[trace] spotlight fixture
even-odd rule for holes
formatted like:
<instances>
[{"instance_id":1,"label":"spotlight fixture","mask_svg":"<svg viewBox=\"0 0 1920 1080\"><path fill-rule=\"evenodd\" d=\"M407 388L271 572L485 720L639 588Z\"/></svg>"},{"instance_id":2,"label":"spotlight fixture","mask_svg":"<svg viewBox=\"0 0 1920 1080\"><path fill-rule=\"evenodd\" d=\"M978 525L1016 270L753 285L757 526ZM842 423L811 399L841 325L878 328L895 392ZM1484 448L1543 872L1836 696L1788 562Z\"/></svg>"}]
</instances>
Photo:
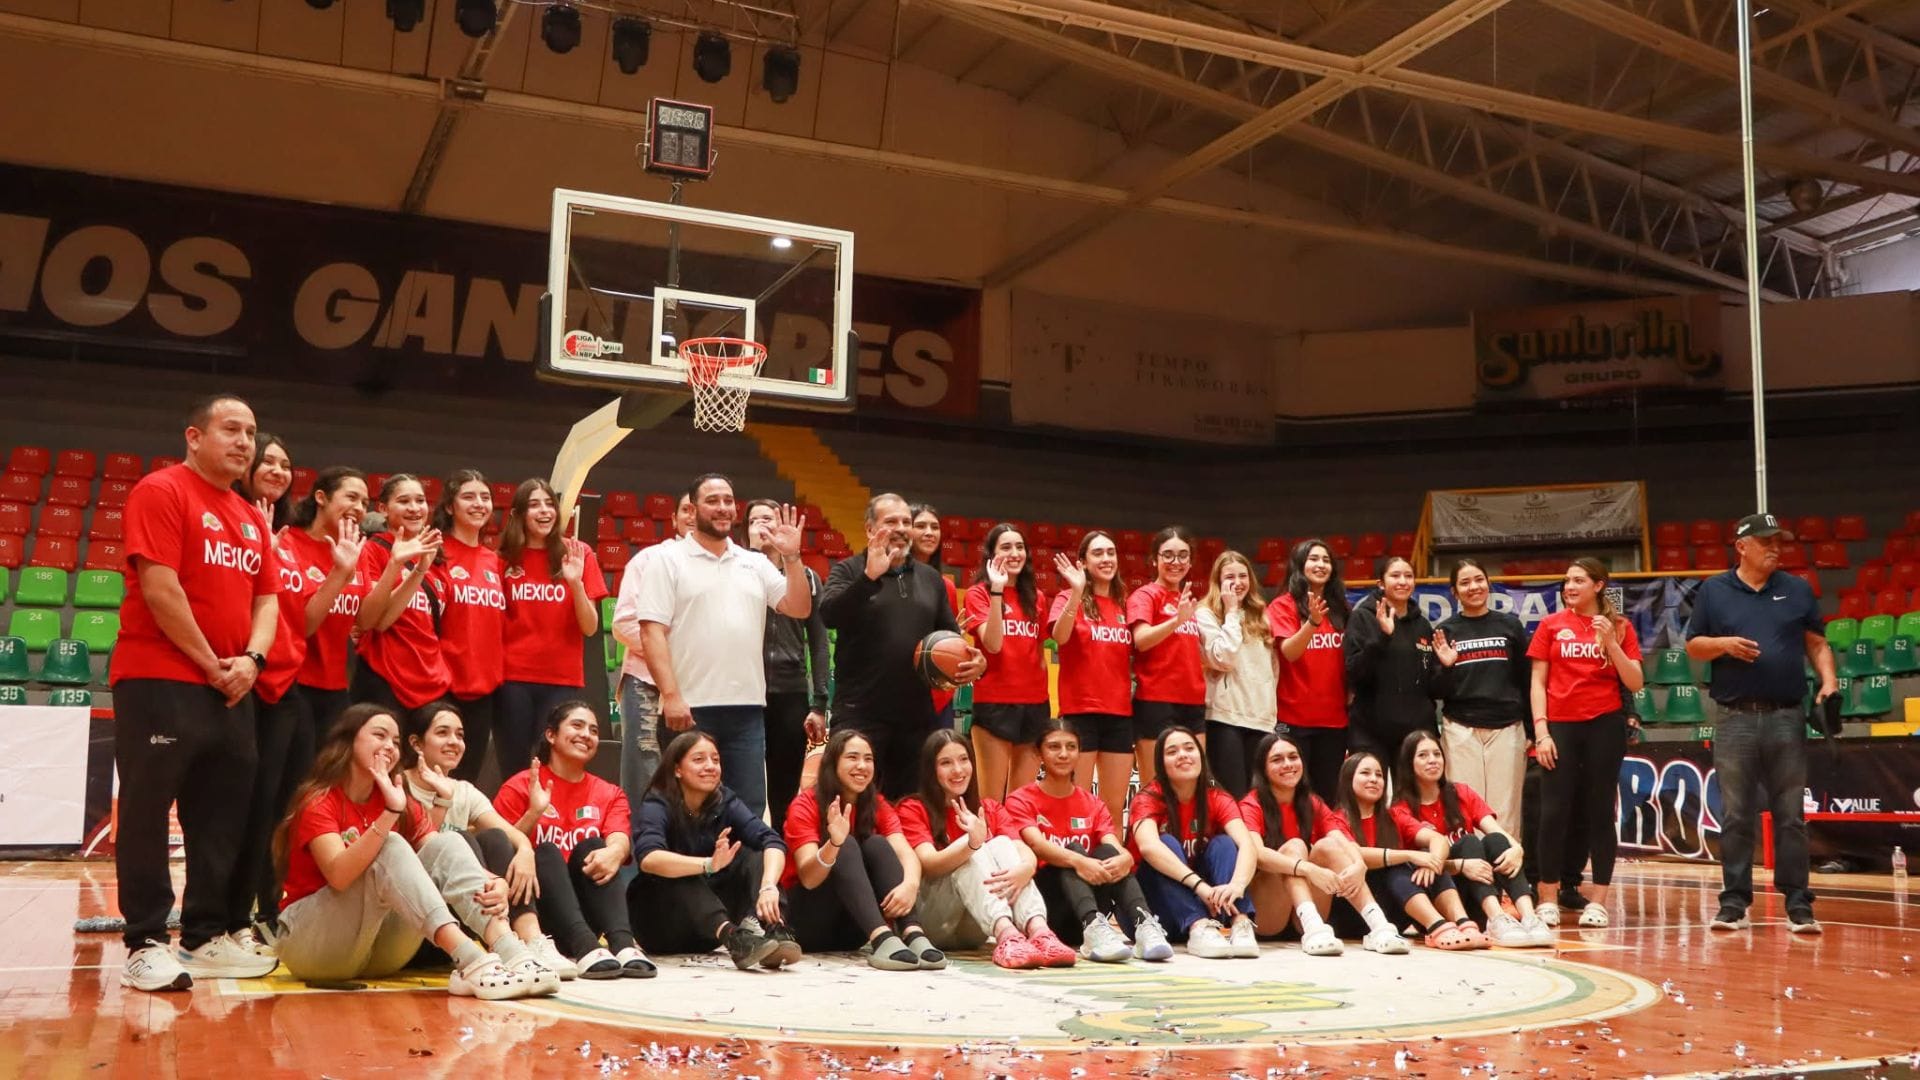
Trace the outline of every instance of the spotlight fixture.
<instances>
[{"instance_id":1,"label":"spotlight fixture","mask_svg":"<svg viewBox=\"0 0 1920 1080\"><path fill-rule=\"evenodd\" d=\"M455 0L455 21L465 35L472 38L482 38L493 31L496 25L496 11L493 0Z\"/></svg>"},{"instance_id":2,"label":"spotlight fixture","mask_svg":"<svg viewBox=\"0 0 1920 1080\"><path fill-rule=\"evenodd\" d=\"M762 86L775 103L786 103L797 90L800 68L800 54L793 48L781 46L771 48L765 53L763 61Z\"/></svg>"},{"instance_id":3,"label":"spotlight fixture","mask_svg":"<svg viewBox=\"0 0 1920 1080\"><path fill-rule=\"evenodd\" d=\"M387 14L397 31L404 33L411 32L425 16L425 0L387 0L386 7Z\"/></svg>"},{"instance_id":4,"label":"spotlight fixture","mask_svg":"<svg viewBox=\"0 0 1920 1080\"><path fill-rule=\"evenodd\" d=\"M582 23L579 11L570 5L557 3L549 6L541 20L541 37L549 49L556 54L564 54L576 48L580 43L582 34Z\"/></svg>"},{"instance_id":5,"label":"spotlight fixture","mask_svg":"<svg viewBox=\"0 0 1920 1080\"><path fill-rule=\"evenodd\" d=\"M731 69L731 45L727 38L718 33L708 31L698 34L693 51L693 70L705 83L716 83L727 77Z\"/></svg>"},{"instance_id":6,"label":"spotlight fixture","mask_svg":"<svg viewBox=\"0 0 1920 1080\"><path fill-rule=\"evenodd\" d=\"M1806 213L1811 212L1818 208L1824 200L1826 190L1817 179L1802 177L1790 181L1786 186L1785 191L1790 203L1797 212Z\"/></svg>"},{"instance_id":7,"label":"spotlight fixture","mask_svg":"<svg viewBox=\"0 0 1920 1080\"><path fill-rule=\"evenodd\" d=\"M624 16L613 20L611 32L611 52L616 65L623 74L632 75L647 63L650 53L651 24L642 19Z\"/></svg>"},{"instance_id":8,"label":"spotlight fixture","mask_svg":"<svg viewBox=\"0 0 1920 1080\"><path fill-rule=\"evenodd\" d=\"M323 11L328 9L333 5L333 0L306 0L306 4L315 10L319 10Z\"/></svg>"},{"instance_id":9,"label":"spotlight fixture","mask_svg":"<svg viewBox=\"0 0 1920 1080\"><path fill-rule=\"evenodd\" d=\"M774 236L769 241L771 246L776 249L784 250L792 248L793 242L791 238L784 236Z\"/></svg>"}]
</instances>

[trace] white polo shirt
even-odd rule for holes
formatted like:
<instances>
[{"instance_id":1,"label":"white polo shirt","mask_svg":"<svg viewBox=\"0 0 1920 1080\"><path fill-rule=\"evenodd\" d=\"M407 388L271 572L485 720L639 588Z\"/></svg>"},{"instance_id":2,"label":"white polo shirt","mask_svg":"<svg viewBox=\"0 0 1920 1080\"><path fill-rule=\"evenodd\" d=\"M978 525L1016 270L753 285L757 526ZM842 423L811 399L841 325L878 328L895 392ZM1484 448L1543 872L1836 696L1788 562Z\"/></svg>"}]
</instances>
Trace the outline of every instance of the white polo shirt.
<instances>
[{"instance_id":1,"label":"white polo shirt","mask_svg":"<svg viewBox=\"0 0 1920 1080\"><path fill-rule=\"evenodd\" d=\"M641 578L635 613L642 622L658 622L668 627L668 646L682 696L690 707L766 704L766 686L762 645L767 611L785 599L788 581L765 556L728 541L723 555L712 555L691 535L648 549L657 552Z\"/></svg>"}]
</instances>

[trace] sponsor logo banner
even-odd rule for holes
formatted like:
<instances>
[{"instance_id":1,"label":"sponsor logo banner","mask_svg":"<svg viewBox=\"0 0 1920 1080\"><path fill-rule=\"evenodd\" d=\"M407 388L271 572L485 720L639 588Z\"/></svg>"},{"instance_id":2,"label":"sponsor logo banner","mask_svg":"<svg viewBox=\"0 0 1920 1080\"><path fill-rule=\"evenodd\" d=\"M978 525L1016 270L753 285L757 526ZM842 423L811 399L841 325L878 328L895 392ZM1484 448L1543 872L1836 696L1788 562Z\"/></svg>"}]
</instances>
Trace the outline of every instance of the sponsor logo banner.
<instances>
[{"instance_id":1,"label":"sponsor logo banner","mask_svg":"<svg viewBox=\"0 0 1920 1080\"><path fill-rule=\"evenodd\" d=\"M1609 396L1646 389L1723 391L1724 359L1717 295L1699 294L1475 312L1473 316L1477 397L1482 403Z\"/></svg>"},{"instance_id":2,"label":"sponsor logo banner","mask_svg":"<svg viewBox=\"0 0 1920 1080\"><path fill-rule=\"evenodd\" d=\"M1642 492L1639 482L1621 482L1586 486L1507 491L1439 490L1430 492L1430 527L1435 545L1440 548L1481 547L1580 542L1638 543L1641 533Z\"/></svg>"}]
</instances>

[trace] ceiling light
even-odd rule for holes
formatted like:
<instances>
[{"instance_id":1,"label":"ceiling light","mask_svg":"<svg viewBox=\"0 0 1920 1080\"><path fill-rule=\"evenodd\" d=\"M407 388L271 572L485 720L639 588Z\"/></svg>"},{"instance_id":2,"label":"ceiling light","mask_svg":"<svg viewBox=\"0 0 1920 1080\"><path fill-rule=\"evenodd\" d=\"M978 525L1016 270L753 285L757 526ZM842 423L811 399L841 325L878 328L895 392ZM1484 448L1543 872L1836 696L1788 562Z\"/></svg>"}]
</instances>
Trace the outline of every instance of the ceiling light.
<instances>
[{"instance_id":1,"label":"ceiling light","mask_svg":"<svg viewBox=\"0 0 1920 1080\"><path fill-rule=\"evenodd\" d=\"M412 31L425 16L425 0L387 0L386 7L387 14L397 31L404 33Z\"/></svg>"},{"instance_id":2,"label":"ceiling light","mask_svg":"<svg viewBox=\"0 0 1920 1080\"><path fill-rule=\"evenodd\" d=\"M493 0L455 0L455 21L464 34L472 38L483 38L494 30L496 23L496 11Z\"/></svg>"},{"instance_id":3,"label":"ceiling light","mask_svg":"<svg viewBox=\"0 0 1920 1080\"><path fill-rule=\"evenodd\" d=\"M1825 190L1821 183L1815 179L1803 177L1790 181L1786 186L1785 191L1790 203L1796 211L1803 213L1811 212L1818 208L1824 200Z\"/></svg>"},{"instance_id":4,"label":"ceiling light","mask_svg":"<svg viewBox=\"0 0 1920 1080\"><path fill-rule=\"evenodd\" d=\"M542 18L541 27L541 38L552 52L563 55L580 45L582 31L580 11L569 5L555 4L548 8Z\"/></svg>"},{"instance_id":5,"label":"ceiling light","mask_svg":"<svg viewBox=\"0 0 1920 1080\"><path fill-rule=\"evenodd\" d=\"M648 62L650 51L651 26L646 20L624 16L614 20L611 32L611 50L614 61L622 74L633 75Z\"/></svg>"},{"instance_id":6,"label":"ceiling light","mask_svg":"<svg viewBox=\"0 0 1920 1080\"><path fill-rule=\"evenodd\" d=\"M693 70L706 83L716 83L727 77L731 69L731 44L725 37L715 32L707 31L697 37L693 52Z\"/></svg>"},{"instance_id":7,"label":"ceiling light","mask_svg":"<svg viewBox=\"0 0 1920 1080\"><path fill-rule=\"evenodd\" d=\"M790 238L783 236L776 236L771 238L770 243L773 248L778 249L788 249L792 247L793 242Z\"/></svg>"},{"instance_id":8,"label":"ceiling light","mask_svg":"<svg viewBox=\"0 0 1920 1080\"><path fill-rule=\"evenodd\" d=\"M791 47L773 47L765 53L763 61L762 87L775 103L786 103L797 90L800 70L800 53Z\"/></svg>"}]
</instances>

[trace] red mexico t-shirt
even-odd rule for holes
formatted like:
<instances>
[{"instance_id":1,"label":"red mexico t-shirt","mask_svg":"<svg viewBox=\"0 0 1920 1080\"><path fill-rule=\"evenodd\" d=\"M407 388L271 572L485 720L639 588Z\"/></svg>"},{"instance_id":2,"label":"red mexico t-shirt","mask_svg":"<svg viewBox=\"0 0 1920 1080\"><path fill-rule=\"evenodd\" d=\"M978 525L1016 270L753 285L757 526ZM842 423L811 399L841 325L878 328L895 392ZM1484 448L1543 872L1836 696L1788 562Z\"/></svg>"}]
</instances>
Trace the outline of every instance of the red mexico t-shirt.
<instances>
[{"instance_id":1,"label":"red mexico t-shirt","mask_svg":"<svg viewBox=\"0 0 1920 1080\"><path fill-rule=\"evenodd\" d=\"M389 683L402 706L412 710L445 696L451 687L451 679L435 625L435 606L444 612L446 581L437 569L428 572L410 597L407 609L384 631L366 631L360 635L358 648L363 662ZM389 544L370 540L362 550L360 572L371 588L393 559ZM407 576L403 568L395 583L396 591Z\"/></svg>"},{"instance_id":2,"label":"red mexico t-shirt","mask_svg":"<svg viewBox=\"0 0 1920 1080\"><path fill-rule=\"evenodd\" d=\"M272 704L281 700L303 666L308 649L308 640L305 634L307 604L318 587L306 577L296 557L287 545L277 539L268 549L268 558L275 570L281 587L277 600L277 622L274 640L266 655L266 664L255 683L255 690L262 700Z\"/></svg>"},{"instance_id":3,"label":"red mexico t-shirt","mask_svg":"<svg viewBox=\"0 0 1920 1080\"><path fill-rule=\"evenodd\" d=\"M797 851L804 844L821 845L825 843L823 821L814 788L809 787L799 792L789 806L783 825L783 837L792 856L788 859L780 881L782 888L793 888L799 884ZM873 835L887 836L904 835L899 815L886 798L875 791L875 809ZM848 848L853 848L852 857L859 857L855 843L860 837L856 830L850 830L848 841L836 857L849 857Z\"/></svg>"},{"instance_id":4,"label":"red mexico t-shirt","mask_svg":"<svg viewBox=\"0 0 1920 1080\"><path fill-rule=\"evenodd\" d=\"M566 781L545 764L539 765L541 781L550 793L550 805L536 823L531 839L534 844L551 843L569 860L576 845L588 839L626 833L631 839L631 816L628 799L620 787L589 772L576 782ZM510 824L517 823L529 807L530 770L522 770L504 782L492 801L496 812Z\"/></svg>"},{"instance_id":5,"label":"red mexico t-shirt","mask_svg":"<svg viewBox=\"0 0 1920 1080\"><path fill-rule=\"evenodd\" d=\"M1531 659L1548 661L1548 719L1557 722L1582 722L1622 709L1619 674L1604 650L1597 643L1590 616L1581 616L1563 609L1543 619L1534 633L1527 651ZM1630 621L1616 621L1616 634L1623 652L1629 659L1641 659L1639 641Z\"/></svg>"},{"instance_id":6,"label":"red mexico t-shirt","mask_svg":"<svg viewBox=\"0 0 1920 1080\"><path fill-rule=\"evenodd\" d=\"M574 687L584 686L583 642L568 583L551 568L545 547L529 547L523 552L519 561L505 570L508 587L506 627L506 678L511 681ZM583 584L587 596L596 606L607 593L604 576L592 550L586 550Z\"/></svg>"},{"instance_id":7,"label":"red mexico t-shirt","mask_svg":"<svg viewBox=\"0 0 1920 1080\"><path fill-rule=\"evenodd\" d=\"M1048 703L1049 699L1045 651L1042 643L1049 636L1040 625L1038 612L1047 609L1044 594L1036 594L1036 613L1026 612L1015 589L1010 584L1002 595L1004 630L1000 652L983 652L987 662L986 671L973 683L973 700L977 703L1024 705ZM964 613L972 619L974 637L979 637L991 604L988 585L982 581L970 587L966 593Z\"/></svg>"},{"instance_id":8,"label":"red mexico t-shirt","mask_svg":"<svg viewBox=\"0 0 1920 1080\"><path fill-rule=\"evenodd\" d=\"M1281 840L1300 838L1312 845L1330 833L1337 832L1349 836L1353 835L1344 818L1333 810L1316 794L1311 797L1312 815L1312 831L1310 836L1302 836L1292 800L1279 803ZM1250 792L1238 802L1238 810L1248 829L1257 837L1265 837L1266 815L1257 792Z\"/></svg>"},{"instance_id":9,"label":"red mexico t-shirt","mask_svg":"<svg viewBox=\"0 0 1920 1080\"><path fill-rule=\"evenodd\" d=\"M289 829L287 873L283 888L282 909L328 887L309 846L317 839L328 834L338 834L344 844L350 845L367 831L386 809L383 795L376 786L366 800L359 803L352 802L344 788L336 786L316 796L301 809ZM416 846L432 835L431 823L424 809L409 798L407 809L392 826L393 831Z\"/></svg>"},{"instance_id":10,"label":"red mexico t-shirt","mask_svg":"<svg viewBox=\"0 0 1920 1080\"><path fill-rule=\"evenodd\" d=\"M1293 597L1284 593L1269 604L1266 611L1267 624L1274 638L1277 663L1277 715L1280 722L1295 726L1315 728L1345 728L1348 720L1342 632L1327 622L1313 632L1306 651L1297 661L1288 661L1280 651L1279 642L1297 633L1302 621Z\"/></svg>"},{"instance_id":11,"label":"red mexico t-shirt","mask_svg":"<svg viewBox=\"0 0 1920 1080\"><path fill-rule=\"evenodd\" d=\"M1135 649L1134 670L1138 680L1136 699L1162 703L1204 705L1206 700L1205 680L1201 658L1200 633L1197 621L1189 618L1156 647L1146 650ZM1155 581L1133 591L1127 603L1127 622L1137 631L1140 624L1158 625L1176 614L1180 593Z\"/></svg>"},{"instance_id":12,"label":"red mexico t-shirt","mask_svg":"<svg viewBox=\"0 0 1920 1080\"><path fill-rule=\"evenodd\" d=\"M308 639L308 647L296 681L301 685L323 690L338 691L348 689L348 657L355 619L370 583L357 566L352 576L334 600L319 627ZM277 544L291 556L300 573L310 585L309 595L318 589L333 570L332 542L313 538L304 530L288 526L277 536Z\"/></svg>"},{"instance_id":13,"label":"red mexico t-shirt","mask_svg":"<svg viewBox=\"0 0 1920 1080\"><path fill-rule=\"evenodd\" d=\"M1019 839L1024 828L1034 827L1049 841L1062 847L1076 847L1084 853L1092 853L1107 835L1116 833L1115 825L1105 804L1088 790L1076 787L1065 797L1050 796L1037 780L1010 794L1003 807L1003 833Z\"/></svg>"},{"instance_id":14,"label":"red mexico t-shirt","mask_svg":"<svg viewBox=\"0 0 1920 1080\"><path fill-rule=\"evenodd\" d=\"M1123 605L1109 596L1094 596L1098 617L1090 620L1083 609L1077 614L1069 640L1057 643L1059 666L1059 708L1062 715L1086 714L1127 715L1131 713L1132 683L1132 634ZM1054 597L1047 623L1049 629L1059 621L1072 597L1068 591Z\"/></svg>"},{"instance_id":15,"label":"red mexico t-shirt","mask_svg":"<svg viewBox=\"0 0 1920 1080\"><path fill-rule=\"evenodd\" d=\"M483 545L468 545L449 535L444 537L442 562L436 571L446 578L446 604L440 627L441 650L450 674L452 692L459 698L473 699L493 692L504 680L504 640L507 606L500 555Z\"/></svg>"},{"instance_id":16,"label":"red mexico t-shirt","mask_svg":"<svg viewBox=\"0 0 1920 1080\"><path fill-rule=\"evenodd\" d=\"M1351 821L1344 812L1338 812L1338 816L1357 843L1364 847L1398 847L1398 827L1388 827L1384 840L1380 835L1379 825L1384 819L1391 826L1392 820L1384 803L1376 806L1374 815L1357 821Z\"/></svg>"},{"instance_id":17,"label":"red mexico t-shirt","mask_svg":"<svg viewBox=\"0 0 1920 1080\"><path fill-rule=\"evenodd\" d=\"M1155 822L1163 838L1170 838L1179 842L1189 860L1194 859L1202 841L1221 834L1229 821L1242 820L1235 800L1221 788L1212 787L1206 793L1208 805L1206 834L1200 834L1194 799L1178 805L1178 826L1172 825L1173 813L1161 793L1157 780L1143 787L1136 795L1129 808L1129 849L1138 862L1141 858L1133 831L1139 822L1150 820Z\"/></svg>"},{"instance_id":18,"label":"red mexico t-shirt","mask_svg":"<svg viewBox=\"0 0 1920 1080\"><path fill-rule=\"evenodd\" d=\"M244 651L251 635L254 597L279 591L279 573L268 557L267 529L256 508L231 490L211 484L182 463L147 475L134 486L125 509L125 554L129 570L121 612L121 631L110 663L110 683L139 678L206 684L206 674L167 638L159 626L139 586L138 567L144 561L174 569L187 598L192 615L216 658L236 657Z\"/></svg>"},{"instance_id":19,"label":"red mexico t-shirt","mask_svg":"<svg viewBox=\"0 0 1920 1080\"><path fill-rule=\"evenodd\" d=\"M1393 801L1390 812L1402 843L1412 845L1422 828L1429 827L1446 836L1450 843L1477 830L1478 823L1494 813L1491 808L1470 786L1457 783L1453 785L1456 792L1463 820L1462 828L1449 830L1446 825L1443 804L1438 800L1418 806L1417 812L1399 799Z\"/></svg>"},{"instance_id":20,"label":"red mexico t-shirt","mask_svg":"<svg viewBox=\"0 0 1920 1080\"><path fill-rule=\"evenodd\" d=\"M923 843L942 847L960 838L965 832L958 824L954 808L950 803L947 809L944 826L940 837L934 835L927 807L919 796L910 796L899 803L895 811L908 845L915 847ZM976 814L985 818L989 838L1003 833L1006 815L1002 804L991 799L982 799Z\"/></svg>"}]
</instances>

